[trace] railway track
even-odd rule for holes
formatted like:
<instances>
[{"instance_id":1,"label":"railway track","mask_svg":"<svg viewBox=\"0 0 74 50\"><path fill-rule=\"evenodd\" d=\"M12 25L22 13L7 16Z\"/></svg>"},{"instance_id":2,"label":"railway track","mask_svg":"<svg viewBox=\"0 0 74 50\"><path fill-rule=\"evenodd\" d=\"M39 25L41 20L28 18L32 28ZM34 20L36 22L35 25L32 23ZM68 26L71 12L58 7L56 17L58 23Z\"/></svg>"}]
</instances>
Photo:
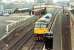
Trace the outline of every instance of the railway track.
<instances>
[{"instance_id":1,"label":"railway track","mask_svg":"<svg viewBox=\"0 0 74 50\"><path fill-rule=\"evenodd\" d=\"M40 42L33 41L32 36L28 41L27 43L24 43L23 47L19 49L22 50L42 50L44 45L44 43Z\"/></svg>"},{"instance_id":2,"label":"railway track","mask_svg":"<svg viewBox=\"0 0 74 50\"><path fill-rule=\"evenodd\" d=\"M20 50L20 49L22 46L24 44L32 37L30 33L31 32L29 32L25 35L14 45L16 47L12 47L12 49L10 50Z\"/></svg>"},{"instance_id":3,"label":"railway track","mask_svg":"<svg viewBox=\"0 0 74 50\"><path fill-rule=\"evenodd\" d=\"M33 27L33 25L28 26L29 28L28 30L27 26L25 29L23 28L24 29L19 32L22 36L18 37L15 38L15 36L12 41L9 41L9 46L8 50L19 50L23 44L27 42L32 36L32 32L31 34ZM17 42L16 40L17 38ZM14 39L15 39L15 40L14 41Z\"/></svg>"},{"instance_id":4,"label":"railway track","mask_svg":"<svg viewBox=\"0 0 74 50\"><path fill-rule=\"evenodd\" d=\"M20 50L29 50L32 45L33 45L34 41L32 40L32 36L28 41L29 42L24 43L22 47L21 46Z\"/></svg>"},{"instance_id":5,"label":"railway track","mask_svg":"<svg viewBox=\"0 0 74 50\"><path fill-rule=\"evenodd\" d=\"M44 45L44 43L40 42L34 42L30 49L28 50L42 50Z\"/></svg>"}]
</instances>

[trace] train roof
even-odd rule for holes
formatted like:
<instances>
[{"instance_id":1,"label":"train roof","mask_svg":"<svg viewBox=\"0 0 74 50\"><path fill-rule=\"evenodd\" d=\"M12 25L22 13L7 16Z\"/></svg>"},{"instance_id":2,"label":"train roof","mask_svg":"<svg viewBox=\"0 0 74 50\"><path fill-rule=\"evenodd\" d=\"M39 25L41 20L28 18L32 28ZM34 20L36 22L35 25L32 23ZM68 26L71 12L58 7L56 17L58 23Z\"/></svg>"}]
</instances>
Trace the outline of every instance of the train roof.
<instances>
[{"instance_id":1,"label":"train roof","mask_svg":"<svg viewBox=\"0 0 74 50\"><path fill-rule=\"evenodd\" d=\"M35 9L31 11L39 11L45 8L41 8L39 9Z\"/></svg>"},{"instance_id":2,"label":"train roof","mask_svg":"<svg viewBox=\"0 0 74 50\"><path fill-rule=\"evenodd\" d=\"M51 18L52 17L52 13L47 13L47 14L42 17L48 18Z\"/></svg>"},{"instance_id":3,"label":"train roof","mask_svg":"<svg viewBox=\"0 0 74 50\"><path fill-rule=\"evenodd\" d=\"M29 10L29 8L21 8L17 9L21 11L22 10Z\"/></svg>"},{"instance_id":4,"label":"train roof","mask_svg":"<svg viewBox=\"0 0 74 50\"><path fill-rule=\"evenodd\" d=\"M51 13L47 13L47 14L40 18L37 22L42 22L49 23L52 16L52 14Z\"/></svg>"},{"instance_id":5,"label":"train roof","mask_svg":"<svg viewBox=\"0 0 74 50\"><path fill-rule=\"evenodd\" d=\"M38 22L43 22L47 23L51 20L49 19L47 19L43 17L39 19Z\"/></svg>"}]
</instances>

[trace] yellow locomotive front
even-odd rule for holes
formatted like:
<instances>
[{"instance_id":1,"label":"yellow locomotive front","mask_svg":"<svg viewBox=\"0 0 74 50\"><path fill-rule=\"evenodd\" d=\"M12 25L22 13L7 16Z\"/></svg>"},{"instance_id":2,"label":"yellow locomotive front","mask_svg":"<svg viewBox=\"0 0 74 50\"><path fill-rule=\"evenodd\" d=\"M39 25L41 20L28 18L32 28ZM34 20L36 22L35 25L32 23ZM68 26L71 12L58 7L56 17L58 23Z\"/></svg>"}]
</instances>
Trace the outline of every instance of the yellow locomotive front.
<instances>
[{"instance_id":1,"label":"yellow locomotive front","mask_svg":"<svg viewBox=\"0 0 74 50\"><path fill-rule=\"evenodd\" d=\"M45 34L49 32L47 31L49 31L47 27L47 23L41 22L36 22L34 30L34 34Z\"/></svg>"},{"instance_id":2,"label":"yellow locomotive front","mask_svg":"<svg viewBox=\"0 0 74 50\"><path fill-rule=\"evenodd\" d=\"M45 35L49 32L48 25L46 22L36 22L35 24L34 31L33 36L34 34L34 40L43 40L43 37L45 37Z\"/></svg>"},{"instance_id":3,"label":"yellow locomotive front","mask_svg":"<svg viewBox=\"0 0 74 50\"><path fill-rule=\"evenodd\" d=\"M33 34L34 40L40 40L47 36L48 36L49 31L49 27L47 26L49 26L52 15L53 14L49 13L47 14L42 17L35 23L34 30Z\"/></svg>"}]
</instances>

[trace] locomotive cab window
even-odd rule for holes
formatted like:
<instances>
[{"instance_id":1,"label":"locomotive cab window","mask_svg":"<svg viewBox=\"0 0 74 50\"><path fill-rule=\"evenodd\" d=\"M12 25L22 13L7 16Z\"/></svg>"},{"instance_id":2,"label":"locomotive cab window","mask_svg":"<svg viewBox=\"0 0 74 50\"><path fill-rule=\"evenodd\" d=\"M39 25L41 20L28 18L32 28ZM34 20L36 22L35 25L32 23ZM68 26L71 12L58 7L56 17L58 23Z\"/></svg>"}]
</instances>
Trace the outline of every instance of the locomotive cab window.
<instances>
[{"instance_id":1,"label":"locomotive cab window","mask_svg":"<svg viewBox=\"0 0 74 50\"><path fill-rule=\"evenodd\" d=\"M35 28L46 28L48 26L46 25L48 24L39 22L35 24Z\"/></svg>"},{"instance_id":2,"label":"locomotive cab window","mask_svg":"<svg viewBox=\"0 0 74 50\"><path fill-rule=\"evenodd\" d=\"M51 17L47 16L45 18L49 19Z\"/></svg>"}]
</instances>

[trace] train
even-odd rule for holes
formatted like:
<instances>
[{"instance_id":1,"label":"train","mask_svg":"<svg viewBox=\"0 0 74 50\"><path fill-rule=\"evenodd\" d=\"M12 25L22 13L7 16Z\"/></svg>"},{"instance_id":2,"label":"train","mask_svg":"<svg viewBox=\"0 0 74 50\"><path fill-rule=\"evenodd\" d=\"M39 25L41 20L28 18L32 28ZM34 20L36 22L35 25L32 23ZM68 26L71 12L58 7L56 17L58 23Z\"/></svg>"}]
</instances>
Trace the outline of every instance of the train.
<instances>
[{"instance_id":1,"label":"train","mask_svg":"<svg viewBox=\"0 0 74 50\"><path fill-rule=\"evenodd\" d=\"M33 40L43 40L45 36L46 37L50 37L50 34L52 37L53 33L51 32L50 31L50 25L51 21L50 23L52 17L52 13L48 13L46 14L40 18L40 19L35 22L34 28L33 37L34 37Z\"/></svg>"}]
</instances>

